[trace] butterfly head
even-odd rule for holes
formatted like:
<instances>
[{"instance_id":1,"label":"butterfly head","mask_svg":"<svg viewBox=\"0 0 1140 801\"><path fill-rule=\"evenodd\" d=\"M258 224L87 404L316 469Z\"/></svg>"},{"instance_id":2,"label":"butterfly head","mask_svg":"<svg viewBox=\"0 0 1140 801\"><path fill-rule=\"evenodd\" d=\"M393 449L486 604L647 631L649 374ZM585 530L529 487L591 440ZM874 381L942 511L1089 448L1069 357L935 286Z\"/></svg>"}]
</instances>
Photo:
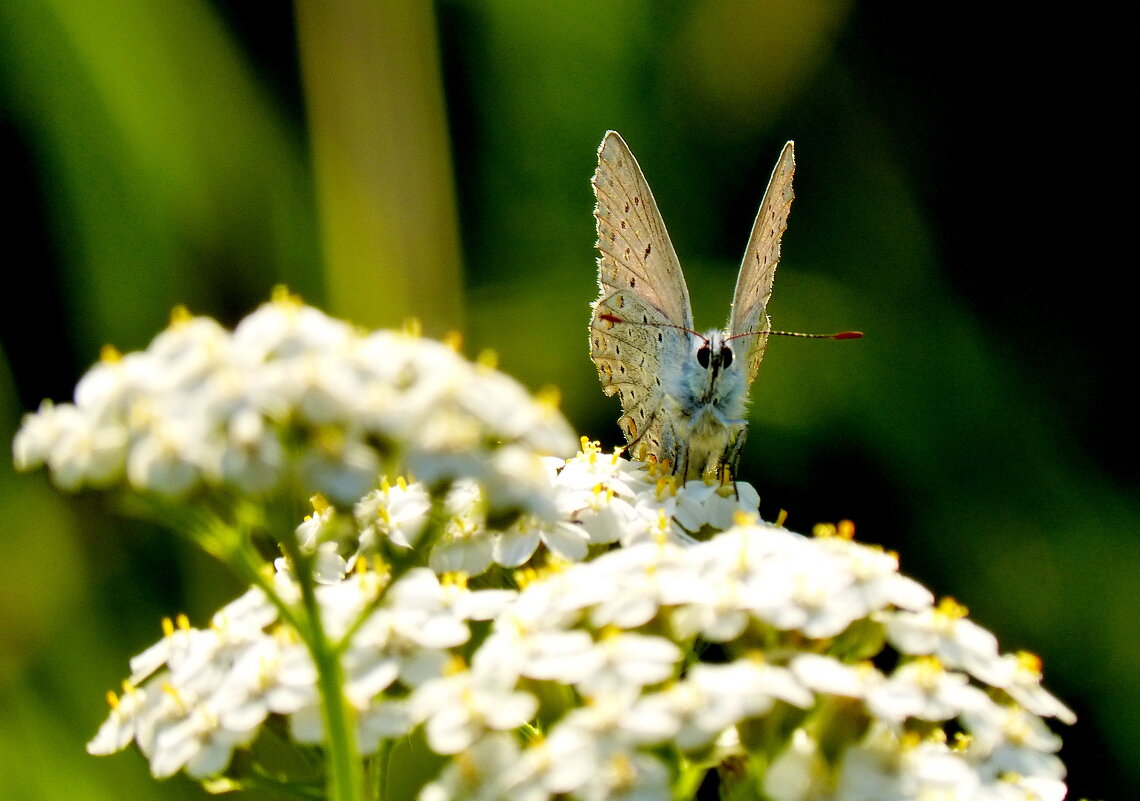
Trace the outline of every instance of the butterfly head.
<instances>
[{"instance_id":1,"label":"butterfly head","mask_svg":"<svg viewBox=\"0 0 1140 801\"><path fill-rule=\"evenodd\" d=\"M693 402L731 409L730 414L734 414L738 403L742 401L747 389L741 362L734 348L735 343L731 341L720 330L713 330L703 334L691 333L691 357L689 366L685 373L689 396Z\"/></svg>"},{"instance_id":2,"label":"butterfly head","mask_svg":"<svg viewBox=\"0 0 1140 801\"><path fill-rule=\"evenodd\" d=\"M696 348L695 358L700 367L709 371L714 376L722 370L730 369L735 357L731 346L719 331L711 331L707 335L699 336L693 341Z\"/></svg>"}]
</instances>

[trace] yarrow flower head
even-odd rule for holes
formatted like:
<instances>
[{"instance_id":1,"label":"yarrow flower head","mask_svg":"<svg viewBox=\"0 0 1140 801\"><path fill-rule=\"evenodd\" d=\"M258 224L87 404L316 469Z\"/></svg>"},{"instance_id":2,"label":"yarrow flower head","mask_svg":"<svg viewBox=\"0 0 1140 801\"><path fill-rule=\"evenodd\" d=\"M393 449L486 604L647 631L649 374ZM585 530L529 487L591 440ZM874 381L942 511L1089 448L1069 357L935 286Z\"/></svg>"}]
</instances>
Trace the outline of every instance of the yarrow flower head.
<instances>
[{"instance_id":1,"label":"yarrow flower head","mask_svg":"<svg viewBox=\"0 0 1140 801\"><path fill-rule=\"evenodd\" d=\"M479 479L492 510L550 513L541 458L573 453L574 439L566 422L548 402L531 399L517 381L468 361L445 345L394 331L364 332L331 318L282 291L229 332L209 318L195 318L180 310L145 351L123 355L110 350L78 383L74 403L46 404L26 419L13 444L16 465L25 470L46 465L61 489L120 487L135 492L182 499L214 489L262 496L301 485L309 495L318 491L335 504L350 506L374 486L380 474L414 473L429 485L441 486L464 477Z\"/></svg>"},{"instance_id":2,"label":"yarrow flower head","mask_svg":"<svg viewBox=\"0 0 1140 801\"><path fill-rule=\"evenodd\" d=\"M217 790L254 786L312 795L312 767L328 755L330 786L362 789L363 765L388 776L420 775L399 797L421 801L691 798L710 771L719 775L723 794L780 801L893 798L1056 799L1066 794L1059 742L1046 720L1074 721L1072 712L1042 687L1041 661L1029 654L1002 654L994 635L969 620L966 609L900 573L897 555L856 541L852 523L818 527L811 537L759 520L757 492L747 483L685 482L583 439L575 456L566 451L568 426L551 408L489 368L468 363L448 348L400 333L363 334L281 296L228 333L209 321L181 318L143 353L107 357L83 379L73 404L47 405L26 420L14 448L21 467L47 465L60 486L113 488L180 504L217 489L269 501L287 488L311 495L312 515L277 532L267 514L255 528L274 530L281 557L254 570L240 513L200 521L200 541L215 542L228 525L237 531L221 553L253 586L199 629L183 616L164 622L163 637L136 657L106 720L87 748L96 755L137 747L157 778L183 772ZM272 767L258 762L269 739L277 753Z\"/></svg>"}]
</instances>

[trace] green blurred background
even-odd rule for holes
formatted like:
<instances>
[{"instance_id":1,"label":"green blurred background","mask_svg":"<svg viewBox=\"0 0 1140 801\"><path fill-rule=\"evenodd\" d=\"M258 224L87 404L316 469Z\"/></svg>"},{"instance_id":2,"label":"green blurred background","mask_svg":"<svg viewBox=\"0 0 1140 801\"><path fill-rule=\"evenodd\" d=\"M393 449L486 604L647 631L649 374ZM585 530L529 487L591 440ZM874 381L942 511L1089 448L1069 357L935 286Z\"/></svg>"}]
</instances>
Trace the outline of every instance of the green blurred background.
<instances>
[{"instance_id":1,"label":"green blurred background","mask_svg":"<svg viewBox=\"0 0 1140 801\"><path fill-rule=\"evenodd\" d=\"M861 539L899 550L905 571L962 602L1011 649L1041 653L1048 686L1079 711L1080 722L1064 734L1072 797L1128 797L1140 781L1138 485L1131 297L1117 277L1122 259L1106 241L1097 175L1114 175L1113 110L1087 91L1103 76L1094 51L1107 23L1069 14L889 3L817 2L356 2L265 5L218 0L16 0L0 4L0 113L6 194L6 312L0 316L0 400L5 438L42 397L64 398L103 344L143 348L178 302L232 324L283 282L329 312L374 327L418 316L431 334L462 330L469 354L493 347L504 369L534 388L556 384L574 426L611 446L619 440L617 401L603 397L587 353L588 305L596 294L589 178L603 132L619 129L641 161L683 261L700 328L722 323L749 228L781 144L797 140L797 192L772 308L776 328L815 331L863 329L862 342L772 341L755 389L743 476L758 486L766 518L787 509L791 528L851 517ZM137 754L95 759L82 750L106 713L102 695L127 673L126 660L160 635L159 618L186 610L197 624L241 589L163 531L121 521L95 497L62 498L41 475L20 476L0 467L0 638L0 799L200 798L205 794L185 780L154 784Z\"/></svg>"}]
</instances>

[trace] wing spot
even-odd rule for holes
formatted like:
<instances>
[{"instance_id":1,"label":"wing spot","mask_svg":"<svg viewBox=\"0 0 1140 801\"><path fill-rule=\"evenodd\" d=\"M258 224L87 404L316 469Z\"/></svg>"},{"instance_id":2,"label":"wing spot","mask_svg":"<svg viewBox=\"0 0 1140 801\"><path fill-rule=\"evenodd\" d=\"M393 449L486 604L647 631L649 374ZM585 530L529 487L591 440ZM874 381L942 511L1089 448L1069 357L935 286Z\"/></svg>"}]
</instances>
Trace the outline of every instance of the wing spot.
<instances>
[{"instance_id":1,"label":"wing spot","mask_svg":"<svg viewBox=\"0 0 1140 801\"><path fill-rule=\"evenodd\" d=\"M620 221L620 227L624 230L627 226L626 222L624 219Z\"/></svg>"},{"instance_id":2,"label":"wing spot","mask_svg":"<svg viewBox=\"0 0 1140 801\"><path fill-rule=\"evenodd\" d=\"M663 342L663 333L659 330L657 337L658 342L661 343Z\"/></svg>"},{"instance_id":3,"label":"wing spot","mask_svg":"<svg viewBox=\"0 0 1140 801\"><path fill-rule=\"evenodd\" d=\"M647 324L648 322L647 316L645 315L643 315L643 324Z\"/></svg>"},{"instance_id":4,"label":"wing spot","mask_svg":"<svg viewBox=\"0 0 1140 801\"><path fill-rule=\"evenodd\" d=\"M630 206L628 202L624 204L624 213L629 213L630 209Z\"/></svg>"},{"instance_id":5,"label":"wing spot","mask_svg":"<svg viewBox=\"0 0 1140 801\"><path fill-rule=\"evenodd\" d=\"M634 206L639 206L641 202L639 196L634 196L633 201Z\"/></svg>"},{"instance_id":6,"label":"wing spot","mask_svg":"<svg viewBox=\"0 0 1140 801\"><path fill-rule=\"evenodd\" d=\"M647 258L650 254L652 246L652 243L648 243L646 246L644 253L644 257Z\"/></svg>"},{"instance_id":7,"label":"wing spot","mask_svg":"<svg viewBox=\"0 0 1140 801\"><path fill-rule=\"evenodd\" d=\"M629 284L631 288L635 288L636 286L636 277L631 276Z\"/></svg>"}]
</instances>

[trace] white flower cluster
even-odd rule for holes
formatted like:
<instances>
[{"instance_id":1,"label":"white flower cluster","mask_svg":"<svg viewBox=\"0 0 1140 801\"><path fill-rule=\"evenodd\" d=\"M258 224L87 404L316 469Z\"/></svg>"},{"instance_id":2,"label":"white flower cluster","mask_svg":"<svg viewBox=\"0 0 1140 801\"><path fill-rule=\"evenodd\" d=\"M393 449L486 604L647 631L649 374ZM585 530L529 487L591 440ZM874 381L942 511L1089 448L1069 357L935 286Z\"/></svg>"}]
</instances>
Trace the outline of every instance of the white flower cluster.
<instances>
[{"instance_id":1,"label":"white flower cluster","mask_svg":"<svg viewBox=\"0 0 1140 801\"><path fill-rule=\"evenodd\" d=\"M167 777L181 770L198 779L216 774L228 767L235 748L250 744L271 716L287 717L294 742L317 745L324 739L316 670L309 652L292 629L280 622L278 610L262 590L254 588L215 614L208 629L193 629L184 617L164 623L165 637L131 661L132 673L119 696L111 694L112 713L87 748L93 754L111 754L134 742L148 758L155 777ZM361 571L338 583L316 587L324 625L331 636L341 639L352 630L341 656L347 680L343 690L357 712L358 733L366 754L375 751L382 739L402 736L429 716L424 710L440 697L441 688L466 675L450 652L469 641L469 622L494 617L515 595L503 590L468 591L462 583L442 583L429 569L416 567L390 586L381 574ZM530 698L516 693L518 712L497 708L505 729L523 725L534 710ZM289 604L298 602L300 591L289 573L277 573L274 591ZM383 602L372 608L384 592ZM409 697L408 688L419 689Z\"/></svg>"},{"instance_id":2,"label":"white flower cluster","mask_svg":"<svg viewBox=\"0 0 1140 801\"><path fill-rule=\"evenodd\" d=\"M516 380L470 362L440 343L389 331L364 333L280 292L230 332L211 319L179 312L145 351L120 355L110 350L77 384L74 403L44 403L37 413L28 415L14 442L15 463L23 470L47 465L57 486L68 491L125 485L130 490L181 499L203 487L220 486L249 495L264 495L286 487L301 487L304 497L318 491L335 503L350 505L374 486L381 472L411 473L433 487L463 476L477 479L494 505L527 510L547 496L534 485L546 476L534 467L542 456L571 454L576 443L568 425L552 404L533 400Z\"/></svg>"},{"instance_id":3,"label":"white flower cluster","mask_svg":"<svg viewBox=\"0 0 1140 801\"><path fill-rule=\"evenodd\" d=\"M314 497L315 513L279 542L284 553L272 575L253 572L262 558L239 529L242 515L189 515L203 541L234 531L226 556L258 585L195 630L185 618L166 623L164 639L131 661L131 674L88 750L104 755L136 744L158 778L180 773L217 782L292 781L258 769L258 741L287 734L302 765L320 764L312 749L348 758L328 761L331 776L352 779L344 763L397 758L394 742L444 759L438 776L415 790L419 801L662 801L693 797L707 770L720 770L724 796L793 801L925 798L1060 801L1066 793L1058 740L1043 720L1073 721L1073 713L1042 688L1036 657L1000 653L995 637L900 573L895 555L853 542L851 525L824 527L811 538L757 521L758 495L749 484L685 483L585 441L575 457L569 426L550 404L532 399L516 382L439 344L392 332L363 333L281 294L228 332L212 320L181 315L144 352L107 356L78 383L73 404L46 405L27 418L13 445L18 467L47 466L60 488L119 488L165 502L172 513L217 488L211 510Z\"/></svg>"},{"instance_id":4,"label":"white flower cluster","mask_svg":"<svg viewBox=\"0 0 1140 801\"><path fill-rule=\"evenodd\" d=\"M464 581L416 567L389 585L360 550L346 575L331 570L317 592L329 635L346 638L341 657L361 750L367 753L420 727L431 750L450 759L438 778L421 789L420 801L475 799L671 799L680 770L698 772L747 755L765 754L769 760L756 791L776 801L834 798L1056 799L1065 794L1058 739L1042 722L1048 716L1071 722L1073 714L1041 687L1040 667L1032 657L1000 654L994 636L969 621L961 608L899 574L896 557L831 529L809 538L741 514L741 506L755 508L754 490L692 483L678 491L639 466L588 446L554 475L560 520L529 529L471 535L490 556L454 555L460 535L439 541L443 566L522 562L543 541L553 553L576 559L593 543L622 542L588 561L555 561L543 569L520 571L521 591L469 589ZM133 674L90 749L105 754L136 742L160 777L181 770L198 777L225 770L234 750L252 742L268 719L286 719L294 742L313 745L324 741L312 662L256 589L218 614L207 631L169 625L167 638L132 662ZM357 506L362 541L415 545L428 501L424 486L397 481ZM479 529L466 488L449 494L447 531ZM297 596L293 578L283 569L275 584L286 601ZM697 660L695 644L707 643L716 660ZM706 541L694 543L686 534L723 528Z\"/></svg>"},{"instance_id":5,"label":"white flower cluster","mask_svg":"<svg viewBox=\"0 0 1140 801\"><path fill-rule=\"evenodd\" d=\"M754 488L744 481L722 486L693 480L679 487L671 476L659 475L643 463L632 462L616 454L602 454L597 445L582 438L582 452L568 461L552 458L543 461L555 515L547 517L530 514L517 517L504 529L489 522L484 489L473 480L458 481L445 495L447 522L441 535L431 544L428 564L438 573L458 572L472 577L484 574L493 564L512 569L528 562L542 545L550 553L572 562L586 558L590 546L623 545L662 537L689 544L702 532L720 531L730 526L736 512L756 514L760 500ZM308 519L301 538L308 549L322 551L322 578L351 571L356 560L395 546L400 549L416 548L429 522L432 495L424 485L399 479L393 484L387 480L356 503L354 535L348 552L337 557L333 541L344 534L334 508Z\"/></svg>"}]
</instances>

